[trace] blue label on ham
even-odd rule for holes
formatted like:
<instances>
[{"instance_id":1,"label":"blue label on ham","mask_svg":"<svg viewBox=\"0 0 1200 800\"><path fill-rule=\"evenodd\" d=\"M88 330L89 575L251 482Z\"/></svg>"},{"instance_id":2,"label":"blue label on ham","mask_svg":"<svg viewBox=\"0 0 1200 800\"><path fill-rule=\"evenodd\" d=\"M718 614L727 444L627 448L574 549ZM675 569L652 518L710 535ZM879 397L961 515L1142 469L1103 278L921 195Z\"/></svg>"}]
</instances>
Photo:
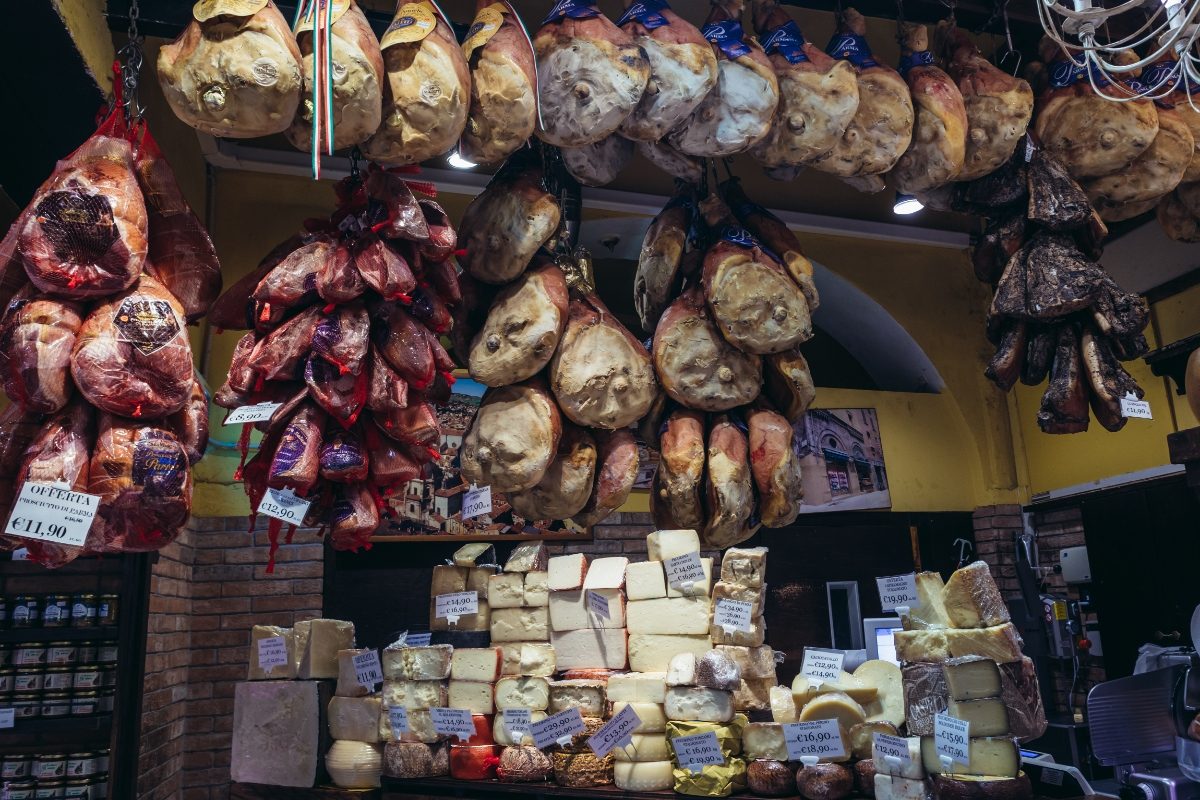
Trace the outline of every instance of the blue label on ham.
<instances>
[{"instance_id":1,"label":"blue label on ham","mask_svg":"<svg viewBox=\"0 0 1200 800\"><path fill-rule=\"evenodd\" d=\"M631 5L616 23L619 27L635 19L647 29L651 30L668 25L668 20L659 12L670 7L665 0L640 0Z\"/></svg>"},{"instance_id":2,"label":"blue label on ham","mask_svg":"<svg viewBox=\"0 0 1200 800\"><path fill-rule=\"evenodd\" d=\"M722 240L750 249L757 248L777 263L782 264L782 260L774 253L766 247L747 230L737 226L726 226L721 235ZM744 211L750 208L762 210L759 206L749 203L743 203L739 208Z\"/></svg>"},{"instance_id":3,"label":"blue label on ham","mask_svg":"<svg viewBox=\"0 0 1200 800\"><path fill-rule=\"evenodd\" d=\"M864 37L851 33L838 33L832 38L826 51L831 56L838 59L850 61L853 65L861 69L877 66L878 62L874 60L871 49Z\"/></svg>"},{"instance_id":4,"label":"blue label on ham","mask_svg":"<svg viewBox=\"0 0 1200 800\"><path fill-rule=\"evenodd\" d=\"M701 32L705 39L714 44L722 51L727 58L734 59L751 54L751 50L744 42L744 34L740 22L733 20L725 20L705 25Z\"/></svg>"},{"instance_id":5,"label":"blue label on ham","mask_svg":"<svg viewBox=\"0 0 1200 800\"><path fill-rule=\"evenodd\" d=\"M1079 82L1088 80L1088 67L1069 60L1057 60L1050 65L1050 84L1052 88L1066 88ZM1097 87L1105 87L1110 83L1102 72L1093 67L1091 69L1092 77Z\"/></svg>"},{"instance_id":6,"label":"blue label on ham","mask_svg":"<svg viewBox=\"0 0 1200 800\"><path fill-rule=\"evenodd\" d=\"M772 31L763 42L763 49L769 54L777 52L785 58L790 64L795 64L809 61L803 50L805 40L795 21L790 21Z\"/></svg>"},{"instance_id":7,"label":"blue label on ham","mask_svg":"<svg viewBox=\"0 0 1200 800\"><path fill-rule=\"evenodd\" d=\"M561 20L566 17L574 19L585 19L600 16L599 10L595 7L595 3L584 0L558 0L548 15L543 21L542 25Z\"/></svg>"},{"instance_id":8,"label":"blue label on ham","mask_svg":"<svg viewBox=\"0 0 1200 800\"><path fill-rule=\"evenodd\" d=\"M132 478L134 484L143 487L146 494L161 497L174 497L180 494L187 475L187 457L177 440L165 432L150 430L143 433L134 444L132 464Z\"/></svg>"},{"instance_id":9,"label":"blue label on ham","mask_svg":"<svg viewBox=\"0 0 1200 800\"><path fill-rule=\"evenodd\" d=\"M899 71L902 75L906 76L911 69L917 66L925 66L934 64L933 54L930 51L926 50L907 54L902 56L899 62Z\"/></svg>"},{"instance_id":10,"label":"blue label on ham","mask_svg":"<svg viewBox=\"0 0 1200 800\"><path fill-rule=\"evenodd\" d=\"M324 441L320 455L320 466L322 473L328 476L332 474L340 476L344 473L365 470L367 466L367 455L359 438L351 433L343 431L338 431Z\"/></svg>"}]
</instances>

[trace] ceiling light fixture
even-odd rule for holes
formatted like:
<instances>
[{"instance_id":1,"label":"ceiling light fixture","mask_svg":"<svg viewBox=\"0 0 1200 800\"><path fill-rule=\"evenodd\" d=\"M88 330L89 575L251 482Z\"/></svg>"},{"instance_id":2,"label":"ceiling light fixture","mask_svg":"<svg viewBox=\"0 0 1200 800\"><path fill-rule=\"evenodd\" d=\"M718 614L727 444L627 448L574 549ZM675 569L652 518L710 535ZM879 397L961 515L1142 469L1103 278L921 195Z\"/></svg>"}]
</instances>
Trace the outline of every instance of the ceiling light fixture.
<instances>
[{"instance_id":1,"label":"ceiling light fixture","mask_svg":"<svg viewBox=\"0 0 1200 800\"><path fill-rule=\"evenodd\" d=\"M893 209L894 213L898 215L910 215L921 211L924 207L922 203L914 196L901 193L897 193Z\"/></svg>"},{"instance_id":2,"label":"ceiling light fixture","mask_svg":"<svg viewBox=\"0 0 1200 800\"><path fill-rule=\"evenodd\" d=\"M459 152L455 150L447 156L447 162L449 166L458 169L471 169L478 165L461 156Z\"/></svg>"}]
</instances>

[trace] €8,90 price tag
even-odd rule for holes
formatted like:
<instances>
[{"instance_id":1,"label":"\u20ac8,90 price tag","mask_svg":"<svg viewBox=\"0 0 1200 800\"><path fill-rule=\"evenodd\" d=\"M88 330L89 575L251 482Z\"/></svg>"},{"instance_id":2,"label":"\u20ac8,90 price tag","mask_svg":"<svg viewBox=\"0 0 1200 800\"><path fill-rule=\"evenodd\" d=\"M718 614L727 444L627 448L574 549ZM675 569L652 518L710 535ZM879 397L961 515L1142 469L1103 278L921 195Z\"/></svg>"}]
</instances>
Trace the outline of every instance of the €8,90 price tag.
<instances>
[{"instance_id":1,"label":"\u20ac8,90 price tag","mask_svg":"<svg viewBox=\"0 0 1200 800\"><path fill-rule=\"evenodd\" d=\"M503 723L509 734L511 740L520 743L521 739L531 735L532 711L526 708L519 709L502 709L502 716Z\"/></svg>"},{"instance_id":2,"label":"\u20ac8,90 price tag","mask_svg":"<svg viewBox=\"0 0 1200 800\"><path fill-rule=\"evenodd\" d=\"M845 749L837 720L829 719L807 722L783 724L783 730L789 760L797 761L806 756L815 757L819 759L837 759L846 756Z\"/></svg>"},{"instance_id":3,"label":"\u20ac8,90 price tag","mask_svg":"<svg viewBox=\"0 0 1200 800\"><path fill-rule=\"evenodd\" d=\"M431 718L435 732L442 735L453 736L462 741L468 741L475 732L474 722L470 711L465 709L434 708L430 710Z\"/></svg>"},{"instance_id":4,"label":"\u20ac8,90 price tag","mask_svg":"<svg viewBox=\"0 0 1200 800\"><path fill-rule=\"evenodd\" d=\"M811 683L819 684L825 682L838 680L841 676L845 656L845 652L805 648L801 671L801 674L809 678Z\"/></svg>"},{"instance_id":5,"label":"\u20ac8,90 price tag","mask_svg":"<svg viewBox=\"0 0 1200 800\"><path fill-rule=\"evenodd\" d=\"M630 743L634 731L642 723L632 705L627 705L624 709L606 723L592 736L587 741L588 746L598 758L604 759L614 747L623 747Z\"/></svg>"},{"instance_id":6,"label":"\u20ac8,90 price tag","mask_svg":"<svg viewBox=\"0 0 1200 800\"><path fill-rule=\"evenodd\" d=\"M409 732L410 726L408 717L407 708L400 706L389 706L388 711L389 719L393 738L398 740L402 734Z\"/></svg>"},{"instance_id":7,"label":"\u20ac8,90 price tag","mask_svg":"<svg viewBox=\"0 0 1200 800\"><path fill-rule=\"evenodd\" d=\"M230 412L222 424L226 426L264 421L270 420L276 410L281 407L282 403L263 402L262 403L238 407Z\"/></svg>"},{"instance_id":8,"label":"\u20ac8,90 price tag","mask_svg":"<svg viewBox=\"0 0 1200 800\"><path fill-rule=\"evenodd\" d=\"M687 593L693 585L705 582L705 576L703 565L699 552L688 552L669 559L664 564L668 586Z\"/></svg>"},{"instance_id":9,"label":"\u20ac8,90 price tag","mask_svg":"<svg viewBox=\"0 0 1200 800\"><path fill-rule=\"evenodd\" d=\"M710 731L706 733L692 735L671 739L671 743L680 766L694 773L700 773L705 765L725 765L725 758L715 733Z\"/></svg>"},{"instance_id":10,"label":"\u20ac8,90 price tag","mask_svg":"<svg viewBox=\"0 0 1200 800\"><path fill-rule=\"evenodd\" d=\"M572 737L581 733L586 729L579 708L570 708L550 716L544 720L531 724L531 730L534 740L534 745L540 749L555 744L569 744Z\"/></svg>"},{"instance_id":11,"label":"\u20ac8,90 price tag","mask_svg":"<svg viewBox=\"0 0 1200 800\"><path fill-rule=\"evenodd\" d=\"M356 679L359 684L370 689L383 681L383 678L378 651L371 649L353 656L352 660L355 671Z\"/></svg>"},{"instance_id":12,"label":"\u20ac8,90 price tag","mask_svg":"<svg viewBox=\"0 0 1200 800\"><path fill-rule=\"evenodd\" d=\"M935 731L934 735L936 750L944 765L948 759L951 764L958 763L969 767L970 763L969 754L969 722L951 716L945 713L940 713L935 716ZM947 772L954 771L947 768Z\"/></svg>"},{"instance_id":13,"label":"\u20ac8,90 price tag","mask_svg":"<svg viewBox=\"0 0 1200 800\"><path fill-rule=\"evenodd\" d=\"M893 611L898 607L907 607L911 608L919 606L920 602L916 589L915 574L911 573L900 575L876 578L883 611Z\"/></svg>"}]
</instances>

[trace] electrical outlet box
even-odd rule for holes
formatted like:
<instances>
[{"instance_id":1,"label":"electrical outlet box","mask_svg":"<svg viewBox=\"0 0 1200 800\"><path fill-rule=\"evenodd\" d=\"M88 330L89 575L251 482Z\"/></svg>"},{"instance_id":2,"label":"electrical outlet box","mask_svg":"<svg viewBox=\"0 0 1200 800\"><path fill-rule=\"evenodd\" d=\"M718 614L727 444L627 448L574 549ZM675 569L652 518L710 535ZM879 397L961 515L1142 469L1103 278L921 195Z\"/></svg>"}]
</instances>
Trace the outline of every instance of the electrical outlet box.
<instances>
[{"instance_id":1,"label":"electrical outlet box","mask_svg":"<svg viewBox=\"0 0 1200 800\"><path fill-rule=\"evenodd\" d=\"M1067 584L1089 583L1092 581L1087 546L1080 546L1060 550L1061 575Z\"/></svg>"}]
</instances>

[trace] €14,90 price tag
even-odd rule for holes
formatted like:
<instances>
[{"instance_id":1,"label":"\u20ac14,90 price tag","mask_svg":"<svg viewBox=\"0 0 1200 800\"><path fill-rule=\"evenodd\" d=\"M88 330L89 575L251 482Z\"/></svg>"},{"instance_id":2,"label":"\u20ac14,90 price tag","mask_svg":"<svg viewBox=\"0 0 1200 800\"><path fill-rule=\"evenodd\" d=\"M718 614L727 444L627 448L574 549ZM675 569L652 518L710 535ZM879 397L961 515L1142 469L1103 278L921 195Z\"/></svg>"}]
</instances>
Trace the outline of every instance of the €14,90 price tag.
<instances>
[{"instance_id":1,"label":"\u20ac14,90 price tag","mask_svg":"<svg viewBox=\"0 0 1200 800\"><path fill-rule=\"evenodd\" d=\"M42 540L66 545L83 546L98 508L100 497L72 491L66 484L55 484L28 481L22 484L14 504L4 533L24 538Z\"/></svg>"},{"instance_id":2,"label":"\u20ac14,90 price tag","mask_svg":"<svg viewBox=\"0 0 1200 800\"><path fill-rule=\"evenodd\" d=\"M699 552L688 552L669 559L664 564L668 586L687 593L695 584L704 582L705 574L702 561Z\"/></svg>"},{"instance_id":3,"label":"\u20ac14,90 price tag","mask_svg":"<svg viewBox=\"0 0 1200 800\"><path fill-rule=\"evenodd\" d=\"M940 713L935 716L935 731L934 735L936 751L944 763L948 760L952 763L958 763L969 767L969 723L944 713Z\"/></svg>"},{"instance_id":4,"label":"\u20ac14,90 price tag","mask_svg":"<svg viewBox=\"0 0 1200 800\"><path fill-rule=\"evenodd\" d=\"M259 505L257 513L274 518L293 525L302 525L312 500L297 497L292 489L282 489L268 488Z\"/></svg>"},{"instance_id":5,"label":"\u20ac14,90 price tag","mask_svg":"<svg viewBox=\"0 0 1200 800\"><path fill-rule=\"evenodd\" d=\"M447 736L454 736L462 741L468 741L475 732L474 722L470 711L465 709L434 708L430 710L431 718L435 732Z\"/></svg>"},{"instance_id":6,"label":"\u20ac14,90 price tag","mask_svg":"<svg viewBox=\"0 0 1200 800\"><path fill-rule=\"evenodd\" d=\"M878 762L893 763L898 767L906 767L912 763L912 757L908 738L879 733L874 733L873 738L873 758Z\"/></svg>"},{"instance_id":7,"label":"\u20ac14,90 price tag","mask_svg":"<svg viewBox=\"0 0 1200 800\"><path fill-rule=\"evenodd\" d=\"M602 759L617 746L623 747L630 743L634 731L642 723L632 705L627 705L623 710L607 722L592 736L586 741L589 747L597 757Z\"/></svg>"},{"instance_id":8,"label":"\u20ac14,90 price tag","mask_svg":"<svg viewBox=\"0 0 1200 800\"><path fill-rule=\"evenodd\" d=\"M473 591L437 595L435 601L435 617L444 618L452 625L457 624L458 619L463 615L478 614L478 593Z\"/></svg>"},{"instance_id":9,"label":"\u20ac14,90 price tag","mask_svg":"<svg viewBox=\"0 0 1200 800\"><path fill-rule=\"evenodd\" d=\"M671 743L680 766L694 773L700 773L705 765L723 765L726 761L715 732L710 732L671 739Z\"/></svg>"},{"instance_id":10,"label":"\u20ac14,90 price tag","mask_svg":"<svg viewBox=\"0 0 1200 800\"><path fill-rule=\"evenodd\" d=\"M532 713L530 709L522 708L520 709L502 709L502 715L503 723L509 734L511 740L517 742L527 736L531 735Z\"/></svg>"},{"instance_id":11,"label":"\u20ac14,90 price tag","mask_svg":"<svg viewBox=\"0 0 1200 800\"><path fill-rule=\"evenodd\" d=\"M842 675L845 652L805 648L802 665L801 674L809 678L810 682L818 684L828 681L837 681Z\"/></svg>"},{"instance_id":12,"label":"\u20ac14,90 price tag","mask_svg":"<svg viewBox=\"0 0 1200 800\"><path fill-rule=\"evenodd\" d=\"M231 411L223 422L223 426L251 423L270 420L276 410L281 407L282 403L265 402L252 405L242 406Z\"/></svg>"},{"instance_id":13,"label":"\u20ac14,90 price tag","mask_svg":"<svg viewBox=\"0 0 1200 800\"><path fill-rule=\"evenodd\" d=\"M409 732L410 727L407 708L400 706L389 706L388 712L393 738L398 739L405 733Z\"/></svg>"},{"instance_id":14,"label":"\u20ac14,90 price tag","mask_svg":"<svg viewBox=\"0 0 1200 800\"><path fill-rule=\"evenodd\" d=\"M714 614L714 624L720 627L727 633L735 631L751 631L753 605L749 602L721 598L717 602Z\"/></svg>"},{"instance_id":15,"label":"\u20ac14,90 price tag","mask_svg":"<svg viewBox=\"0 0 1200 800\"><path fill-rule=\"evenodd\" d=\"M569 743L572 737L581 733L586 729L579 708L570 708L531 725L531 730L534 740L534 745L540 749L556 744Z\"/></svg>"},{"instance_id":16,"label":"\u20ac14,90 price tag","mask_svg":"<svg viewBox=\"0 0 1200 800\"><path fill-rule=\"evenodd\" d=\"M491 513L493 508L490 485L479 487L473 485L465 492L461 513L461 519L465 520Z\"/></svg>"},{"instance_id":17,"label":"\u20ac14,90 price tag","mask_svg":"<svg viewBox=\"0 0 1200 800\"><path fill-rule=\"evenodd\" d=\"M893 611L899 607L906 607L911 608L919 606L920 601L916 590L915 575L914 573L876 578L883 611Z\"/></svg>"},{"instance_id":18,"label":"\u20ac14,90 price tag","mask_svg":"<svg viewBox=\"0 0 1200 800\"><path fill-rule=\"evenodd\" d=\"M286 642L282 636L272 636L258 640L258 665L261 670L268 670L277 666L284 666L288 664L288 658Z\"/></svg>"},{"instance_id":19,"label":"\u20ac14,90 price tag","mask_svg":"<svg viewBox=\"0 0 1200 800\"><path fill-rule=\"evenodd\" d=\"M381 666L378 651L371 649L353 656L352 660L357 681L360 685L370 689L383 681Z\"/></svg>"},{"instance_id":20,"label":"\u20ac14,90 price tag","mask_svg":"<svg viewBox=\"0 0 1200 800\"><path fill-rule=\"evenodd\" d=\"M608 598L598 592L589 590L587 593L587 602L589 610L601 619L611 619L609 604Z\"/></svg>"},{"instance_id":21,"label":"\u20ac14,90 price tag","mask_svg":"<svg viewBox=\"0 0 1200 800\"><path fill-rule=\"evenodd\" d=\"M821 759L837 759L846 756L845 749L837 720L827 719L809 722L789 723L782 725L789 760L797 761L806 756Z\"/></svg>"}]
</instances>

